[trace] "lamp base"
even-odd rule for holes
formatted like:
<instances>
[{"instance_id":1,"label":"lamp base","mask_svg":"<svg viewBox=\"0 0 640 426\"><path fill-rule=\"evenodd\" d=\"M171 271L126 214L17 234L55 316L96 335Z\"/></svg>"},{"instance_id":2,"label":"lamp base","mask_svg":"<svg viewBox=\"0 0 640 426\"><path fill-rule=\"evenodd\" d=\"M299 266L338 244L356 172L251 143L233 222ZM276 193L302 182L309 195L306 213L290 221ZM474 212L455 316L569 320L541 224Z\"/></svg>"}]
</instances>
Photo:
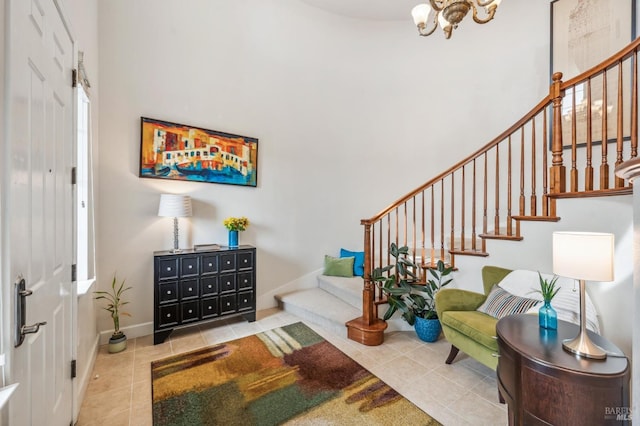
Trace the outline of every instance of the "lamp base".
<instances>
[{"instance_id":1,"label":"lamp base","mask_svg":"<svg viewBox=\"0 0 640 426\"><path fill-rule=\"evenodd\" d=\"M563 341L563 348L564 350L582 357L593 359L606 359L607 355L605 351L594 343L591 340L586 333L581 332L573 339L567 339Z\"/></svg>"}]
</instances>

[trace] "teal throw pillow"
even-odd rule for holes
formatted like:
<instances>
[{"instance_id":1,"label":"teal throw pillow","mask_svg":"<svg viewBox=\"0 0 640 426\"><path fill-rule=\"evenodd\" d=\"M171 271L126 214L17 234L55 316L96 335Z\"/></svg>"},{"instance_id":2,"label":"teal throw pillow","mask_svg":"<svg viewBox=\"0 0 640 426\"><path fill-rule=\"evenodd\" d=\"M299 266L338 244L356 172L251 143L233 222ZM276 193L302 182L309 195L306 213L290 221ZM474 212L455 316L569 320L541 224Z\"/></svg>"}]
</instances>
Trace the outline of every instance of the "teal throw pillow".
<instances>
[{"instance_id":1,"label":"teal throw pillow","mask_svg":"<svg viewBox=\"0 0 640 426\"><path fill-rule=\"evenodd\" d=\"M353 272L353 276L364 276L364 251L357 252L351 251L341 248L340 253L340 258L354 257Z\"/></svg>"},{"instance_id":2,"label":"teal throw pillow","mask_svg":"<svg viewBox=\"0 0 640 426\"><path fill-rule=\"evenodd\" d=\"M353 277L353 271L354 257L336 258L325 254L324 266L324 270L323 274L329 276L349 277Z\"/></svg>"}]
</instances>

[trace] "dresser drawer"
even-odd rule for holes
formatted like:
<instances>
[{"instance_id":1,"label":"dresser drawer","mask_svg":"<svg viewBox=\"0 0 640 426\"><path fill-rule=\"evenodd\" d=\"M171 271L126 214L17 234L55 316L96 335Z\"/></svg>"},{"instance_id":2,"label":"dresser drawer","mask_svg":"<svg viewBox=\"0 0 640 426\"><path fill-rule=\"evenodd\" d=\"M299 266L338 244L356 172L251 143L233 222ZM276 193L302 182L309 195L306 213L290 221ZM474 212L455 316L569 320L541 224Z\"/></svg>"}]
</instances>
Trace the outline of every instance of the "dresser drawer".
<instances>
[{"instance_id":1,"label":"dresser drawer","mask_svg":"<svg viewBox=\"0 0 640 426\"><path fill-rule=\"evenodd\" d=\"M223 314L235 312L237 307L236 302L236 294L225 295L220 297L220 313Z\"/></svg>"},{"instance_id":2,"label":"dresser drawer","mask_svg":"<svg viewBox=\"0 0 640 426\"><path fill-rule=\"evenodd\" d=\"M193 300L195 301L183 302L181 304L181 319L183 324L186 323L200 319L199 318L199 304L197 300Z\"/></svg>"},{"instance_id":3,"label":"dresser drawer","mask_svg":"<svg viewBox=\"0 0 640 426\"><path fill-rule=\"evenodd\" d=\"M201 302L201 314L203 319L211 318L218 316L218 300L217 296L212 298L202 299Z\"/></svg>"},{"instance_id":4,"label":"dresser drawer","mask_svg":"<svg viewBox=\"0 0 640 426\"><path fill-rule=\"evenodd\" d=\"M237 270L243 270L250 269L254 267L254 257L252 251L241 251L237 253Z\"/></svg>"},{"instance_id":5,"label":"dresser drawer","mask_svg":"<svg viewBox=\"0 0 640 426\"><path fill-rule=\"evenodd\" d=\"M204 255L201 258L202 275L217 273L218 271L218 255Z\"/></svg>"},{"instance_id":6,"label":"dresser drawer","mask_svg":"<svg viewBox=\"0 0 640 426\"><path fill-rule=\"evenodd\" d=\"M218 293L218 276L212 276L214 277L201 278L200 282L201 292L202 296L214 295Z\"/></svg>"},{"instance_id":7,"label":"dresser drawer","mask_svg":"<svg viewBox=\"0 0 640 426\"><path fill-rule=\"evenodd\" d=\"M239 311L245 310L253 308L254 304L254 298L253 291L247 291L243 292L239 292L237 295L237 306Z\"/></svg>"},{"instance_id":8,"label":"dresser drawer","mask_svg":"<svg viewBox=\"0 0 640 426\"><path fill-rule=\"evenodd\" d=\"M180 257L180 277L186 277L197 276L199 275L198 260L198 256L194 256L186 257Z\"/></svg>"},{"instance_id":9,"label":"dresser drawer","mask_svg":"<svg viewBox=\"0 0 640 426\"><path fill-rule=\"evenodd\" d=\"M174 304L165 305L158 308L158 317L159 327L168 327L177 325L179 322L178 308L178 304L174 303Z\"/></svg>"},{"instance_id":10,"label":"dresser drawer","mask_svg":"<svg viewBox=\"0 0 640 426\"><path fill-rule=\"evenodd\" d=\"M158 269L157 273L160 280L172 279L176 279L178 276L178 258L172 258L170 259L160 259L158 262Z\"/></svg>"},{"instance_id":11,"label":"dresser drawer","mask_svg":"<svg viewBox=\"0 0 640 426\"><path fill-rule=\"evenodd\" d=\"M198 284L198 279L193 279L191 280L181 280L179 284L180 290L180 294L181 300L186 300L199 297Z\"/></svg>"},{"instance_id":12,"label":"dresser drawer","mask_svg":"<svg viewBox=\"0 0 640 426\"><path fill-rule=\"evenodd\" d=\"M158 298L160 304L169 303L178 301L178 283L174 281L171 282L161 283L158 286Z\"/></svg>"},{"instance_id":13,"label":"dresser drawer","mask_svg":"<svg viewBox=\"0 0 640 426\"><path fill-rule=\"evenodd\" d=\"M220 272L230 272L236 270L236 253L225 253L220 255Z\"/></svg>"},{"instance_id":14,"label":"dresser drawer","mask_svg":"<svg viewBox=\"0 0 640 426\"><path fill-rule=\"evenodd\" d=\"M252 289L253 287L253 272L251 271L249 272L242 272L237 274L237 284L238 290L245 289Z\"/></svg>"},{"instance_id":15,"label":"dresser drawer","mask_svg":"<svg viewBox=\"0 0 640 426\"><path fill-rule=\"evenodd\" d=\"M220 293L236 292L236 274L221 274L219 282L220 286Z\"/></svg>"}]
</instances>

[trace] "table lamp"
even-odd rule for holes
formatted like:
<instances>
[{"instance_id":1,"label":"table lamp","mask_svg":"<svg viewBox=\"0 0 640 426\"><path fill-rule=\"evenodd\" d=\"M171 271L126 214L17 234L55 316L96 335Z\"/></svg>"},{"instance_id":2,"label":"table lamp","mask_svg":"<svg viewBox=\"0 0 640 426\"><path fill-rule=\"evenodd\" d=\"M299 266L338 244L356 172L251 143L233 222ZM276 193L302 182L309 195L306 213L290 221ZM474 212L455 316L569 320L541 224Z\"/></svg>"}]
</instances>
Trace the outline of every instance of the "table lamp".
<instances>
[{"instance_id":1,"label":"table lamp","mask_svg":"<svg viewBox=\"0 0 640 426\"><path fill-rule=\"evenodd\" d=\"M179 238L178 217L188 217L192 216L191 196L170 194L161 194L158 213L158 216L165 217L173 217L174 221L174 247L171 253L178 253L182 251L179 247Z\"/></svg>"},{"instance_id":2,"label":"table lamp","mask_svg":"<svg viewBox=\"0 0 640 426\"><path fill-rule=\"evenodd\" d=\"M613 281L614 277L613 265L614 251L614 235L606 233L574 232L553 232L553 274L579 280L580 292L580 332L574 339L563 340L563 348L567 351L583 357L595 359L606 359L606 352L590 340L586 328L586 318L585 299L586 295L585 280L596 281Z\"/></svg>"}]
</instances>

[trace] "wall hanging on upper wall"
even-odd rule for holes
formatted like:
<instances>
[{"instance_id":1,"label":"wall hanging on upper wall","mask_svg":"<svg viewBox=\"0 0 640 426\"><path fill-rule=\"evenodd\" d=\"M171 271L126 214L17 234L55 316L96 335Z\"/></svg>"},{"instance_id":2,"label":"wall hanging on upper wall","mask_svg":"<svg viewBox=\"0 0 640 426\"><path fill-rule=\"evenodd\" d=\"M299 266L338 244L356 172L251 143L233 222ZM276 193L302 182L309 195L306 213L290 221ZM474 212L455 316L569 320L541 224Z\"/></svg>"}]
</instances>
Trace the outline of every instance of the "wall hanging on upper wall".
<instances>
[{"instance_id":1,"label":"wall hanging on upper wall","mask_svg":"<svg viewBox=\"0 0 640 426\"><path fill-rule=\"evenodd\" d=\"M228 184L256 187L257 179L258 139L249 137L178 124L142 117L141 124L140 177Z\"/></svg>"}]
</instances>

